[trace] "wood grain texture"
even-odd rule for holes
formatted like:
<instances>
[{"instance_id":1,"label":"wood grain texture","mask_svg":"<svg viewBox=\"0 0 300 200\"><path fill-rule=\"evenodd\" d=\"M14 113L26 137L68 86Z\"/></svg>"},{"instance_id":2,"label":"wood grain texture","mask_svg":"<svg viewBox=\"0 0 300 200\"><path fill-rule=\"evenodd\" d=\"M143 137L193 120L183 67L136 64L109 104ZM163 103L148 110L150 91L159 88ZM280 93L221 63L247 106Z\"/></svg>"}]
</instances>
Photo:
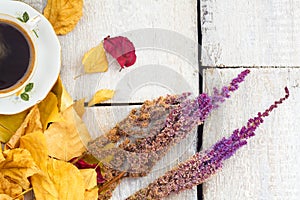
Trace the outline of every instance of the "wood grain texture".
<instances>
[{"instance_id":1,"label":"wood grain texture","mask_svg":"<svg viewBox=\"0 0 300 200\"><path fill-rule=\"evenodd\" d=\"M19 0L21 1L28 4L37 10L37 11L42 12L43 8L43 0Z\"/></svg>"},{"instance_id":2,"label":"wood grain texture","mask_svg":"<svg viewBox=\"0 0 300 200\"><path fill-rule=\"evenodd\" d=\"M90 98L96 90L104 88L115 89L117 94L127 96L120 100L124 103L137 102L154 98L167 93L179 93L185 91L189 91L197 94L199 86L197 30L197 20L196 1L190 0L179 0L175 2L167 0L142 0L138 1L122 0L85 0L84 15L72 32L64 36L59 36L62 48L62 62L61 77L64 84L74 99ZM109 57L110 64L108 72L100 74L84 75L81 60L85 52L99 43L108 35L114 36L121 35L128 36L137 47L137 63L132 67L120 72L117 64ZM146 186L153 180L178 163L186 159L196 152L196 134L192 134L187 139L170 151L156 166L153 172L147 177L136 179L125 179L114 192L112 199L120 200L125 198L141 188ZM117 122L127 115L132 108L131 106L96 107L88 108L84 118L92 136L94 138L104 133L114 126ZM195 188L167 199L197 199L197 192ZM23 0L41 11L46 4L47 0ZM152 34L153 28L162 30ZM153 67L157 67L155 71L151 71Z\"/></svg>"},{"instance_id":3,"label":"wood grain texture","mask_svg":"<svg viewBox=\"0 0 300 200\"><path fill-rule=\"evenodd\" d=\"M300 186L299 182L300 176L300 159L299 155L300 145L299 124L300 116L299 112L300 106L299 97L300 99L300 70L295 68L289 69L274 69L251 69L251 73L247 76L245 82L241 84L240 88L218 110L214 111L205 124L203 138L203 148L207 148L213 144L224 136L229 136L236 129L246 125L248 119L255 116L259 111L263 111L276 100L285 95L283 87L287 86L290 90L290 98L275 110L256 131L256 136L250 139L248 145L242 148L230 159L226 161L223 170L204 185L204 200L238 200L242 199L247 200L257 199L264 200L294 200L299 199L300 193ZM231 78L236 76L242 69L207 69L204 74L204 90L210 93L213 86L219 87L225 83L229 82Z\"/></svg>"},{"instance_id":4,"label":"wood grain texture","mask_svg":"<svg viewBox=\"0 0 300 200\"><path fill-rule=\"evenodd\" d=\"M183 0L175 1L163 0L159 1L155 0L142 0L138 1L128 0L86 0L84 6L84 15L74 30L70 33L64 36L59 37L62 48L62 62L61 77L67 89L76 100L85 97L89 99L97 90L105 88L112 89L121 90L120 85L128 83L122 81L123 77L138 69L149 65L157 67L158 72L162 65L168 67L170 70L180 74L182 80L186 80L190 85L190 91L198 93L198 75L197 32L197 18L196 1L192 0ZM108 72L104 73L90 74L84 74L81 62L84 53L101 42L107 35L116 36L121 35L129 37L137 47L137 61L135 65L120 72L118 64L109 58L110 64ZM176 92L177 86L182 84L180 81L166 85L161 79L168 80L168 73L165 73L163 77L157 79L156 77L139 84L136 80L131 84L140 86L131 88L131 93L130 98L126 98L126 102L140 102L146 99L151 99L163 94ZM163 43L167 41L161 39L160 32L152 34L153 32L152 28L163 29L168 32L166 36L172 42ZM139 80L147 79L147 72L140 72ZM171 52L169 49L174 47L178 52ZM192 41L190 45L186 44L185 39ZM176 40L179 33L182 40ZM181 55L181 51L188 55Z\"/></svg>"},{"instance_id":5,"label":"wood grain texture","mask_svg":"<svg viewBox=\"0 0 300 200\"><path fill-rule=\"evenodd\" d=\"M227 1L217 0L201 0L201 21L203 38L202 61L204 66L224 65L227 66L300 66L300 38L298 33L300 29L300 1L292 0L274 0L270 1L252 0L231 0Z\"/></svg>"},{"instance_id":6,"label":"wood grain texture","mask_svg":"<svg viewBox=\"0 0 300 200\"><path fill-rule=\"evenodd\" d=\"M172 148L169 152L163 159L158 162L152 171L148 176L140 178L126 178L122 180L121 184L117 187L113 193L112 200L119 200L124 199L140 189L147 186L152 181L162 175L168 170L175 166L179 163L187 159L196 152L195 151L197 136L196 132L190 134L187 138L177 145ZM131 106L116 106L112 107L99 107L87 108L86 112L83 118L93 138L97 137L113 128L116 123L122 119L126 117L129 112L133 107ZM197 195L196 186L192 189L183 192L178 195L174 195L167 198L167 199L172 200L192 200L197 199Z\"/></svg>"}]
</instances>

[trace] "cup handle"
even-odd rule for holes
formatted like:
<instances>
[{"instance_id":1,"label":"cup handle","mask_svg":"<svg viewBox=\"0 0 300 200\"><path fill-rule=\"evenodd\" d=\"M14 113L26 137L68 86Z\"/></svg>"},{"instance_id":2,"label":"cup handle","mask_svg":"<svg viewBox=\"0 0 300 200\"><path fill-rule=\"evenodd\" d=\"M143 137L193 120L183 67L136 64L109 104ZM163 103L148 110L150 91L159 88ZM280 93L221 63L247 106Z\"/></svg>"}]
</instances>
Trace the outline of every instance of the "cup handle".
<instances>
[{"instance_id":1,"label":"cup handle","mask_svg":"<svg viewBox=\"0 0 300 200\"><path fill-rule=\"evenodd\" d=\"M28 22L26 23L30 30L34 30L37 26L39 22L41 19L42 18L38 15L36 15L36 16L28 20Z\"/></svg>"}]
</instances>

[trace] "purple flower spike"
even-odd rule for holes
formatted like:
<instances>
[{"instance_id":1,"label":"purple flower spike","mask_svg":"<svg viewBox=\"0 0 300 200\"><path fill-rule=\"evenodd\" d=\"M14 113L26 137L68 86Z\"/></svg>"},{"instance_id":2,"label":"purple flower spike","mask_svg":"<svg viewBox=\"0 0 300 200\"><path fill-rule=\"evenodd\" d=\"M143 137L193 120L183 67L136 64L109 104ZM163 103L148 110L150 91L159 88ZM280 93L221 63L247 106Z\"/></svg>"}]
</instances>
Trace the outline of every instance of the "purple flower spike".
<instances>
[{"instance_id":1,"label":"purple flower spike","mask_svg":"<svg viewBox=\"0 0 300 200\"><path fill-rule=\"evenodd\" d=\"M221 91L220 93L217 88L214 88L214 93L212 97L212 103L214 106L214 108L217 108L219 103L223 103L225 100L225 99L230 97L230 92L233 92L238 89L239 85L238 84L243 82L245 78L250 72L251 71L247 69L247 70L242 71L238 76L238 77L233 79L230 84L229 86L224 86Z\"/></svg>"},{"instance_id":2,"label":"purple flower spike","mask_svg":"<svg viewBox=\"0 0 300 200\"><path fill-rule=\"evenodd\" d=\"M248 120L247 126L244 126L240 129L235 130L229 138L223 138L209 149L197 153L189 159L163 175L150 184L145 188L140 190L131 196L126 199L128 200L158 199L161 199L173 193L178 193L183 190L192 188L192 187L202 183L218 172L222 168L224 160L229 158L241 147L247 144L247 139L255 135L255 131L263 122L263 118L269 115L270 112L289 97L289 91L287 87L285 89L286 96L277 101L268 108L261 115L260 111L257 116ZM245 78L241 75L238 79L233 81L233 84L244 79Z\"/></svg>"},{"instance_id":3,"label":"purple flower spike","mask_svg":"<svg viewBox=\"0 0 300 200\"><path fill-rule=\"evenodd\" d=\"M230 82L229 86L224 86L219 93L215 88L212 97L205 93L201 94L194 99L191 99L191 93L186 93L179 95L169 95L166 97L161 97L152 101L146 101L140 109L133 110L129 116L123 120L114 128L108 133L100 137L88 144L88 151L98 159L103 161L109 155L114 155L112 160L104 164L115 170L120 172L127 171L126 176L143 176L150 172L154 165L167 153L170 148L181 141L199 125L203 123L214 108L220 103L224 102L226 98L230 97L230 93L235 91L238 87L238 84L244 81L246 75L250 73L250 70L245 70ZM106 146L113 146L115 147L107 150Z\"/></svg>"}]
</instances>

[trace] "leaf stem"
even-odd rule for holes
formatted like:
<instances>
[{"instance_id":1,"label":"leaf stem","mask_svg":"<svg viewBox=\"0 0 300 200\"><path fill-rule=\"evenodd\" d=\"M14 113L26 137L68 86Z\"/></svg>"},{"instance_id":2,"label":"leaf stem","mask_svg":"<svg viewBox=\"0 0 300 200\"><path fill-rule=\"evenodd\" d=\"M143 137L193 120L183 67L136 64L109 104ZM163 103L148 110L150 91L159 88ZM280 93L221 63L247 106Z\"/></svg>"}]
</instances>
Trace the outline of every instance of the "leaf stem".
<instances>
[{"instance_id":1,"label":"leaf stem","mask_svg":"<svg viewBox=\"0 0 300 200\"><path fill-rule=\"evenodd\" d=\"M32 186L31 188L28 189L24 191L12 199L15 200L27 193L33 190Z\"/></svg>"}]
</instances>

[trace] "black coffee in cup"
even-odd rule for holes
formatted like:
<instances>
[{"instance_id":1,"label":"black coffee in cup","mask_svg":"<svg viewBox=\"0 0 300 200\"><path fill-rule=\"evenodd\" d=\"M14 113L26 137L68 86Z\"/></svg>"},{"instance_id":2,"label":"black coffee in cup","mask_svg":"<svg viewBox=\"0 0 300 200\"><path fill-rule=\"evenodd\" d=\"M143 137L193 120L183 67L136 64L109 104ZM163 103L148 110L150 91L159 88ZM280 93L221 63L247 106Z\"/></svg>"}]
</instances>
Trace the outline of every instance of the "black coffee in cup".
<instances>
[{"instance_id":1,"label":"black coffee in cup","mask_svg":"<svg viewBox=\"0 0 300 200\"><path fill-rule=\"evenodd\" d=\"M26 32L17 24L13 22L0 19L0 92L12 90L16 88L20 85L24 83L28 78L32 72L34 63L32 62L34 54L32 42Z\"/></svg>"}]
</instances>

